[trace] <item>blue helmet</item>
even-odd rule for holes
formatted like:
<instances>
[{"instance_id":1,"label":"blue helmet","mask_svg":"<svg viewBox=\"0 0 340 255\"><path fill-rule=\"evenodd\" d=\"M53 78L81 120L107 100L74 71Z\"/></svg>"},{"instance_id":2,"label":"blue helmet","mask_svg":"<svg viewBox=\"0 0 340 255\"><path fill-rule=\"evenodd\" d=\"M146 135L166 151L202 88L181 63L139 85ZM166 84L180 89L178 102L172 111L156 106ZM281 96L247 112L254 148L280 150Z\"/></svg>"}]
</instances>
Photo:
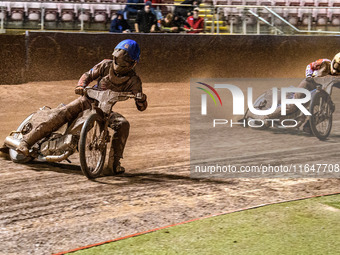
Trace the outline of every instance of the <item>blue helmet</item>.
<instances>
[{"instance_id":1,"label":"blue helmet","mask_svg":"<svg viewBox=\"0 0 340 255\"><path fill-rule=\"evenodd\" d=\"M140 57L140 48L137 42L133 40L129 39L128 39L120 42L115 48L116 49L121 49L127 51L129 55L133 60L138 62Z\"/></svg>"}]
</instances>

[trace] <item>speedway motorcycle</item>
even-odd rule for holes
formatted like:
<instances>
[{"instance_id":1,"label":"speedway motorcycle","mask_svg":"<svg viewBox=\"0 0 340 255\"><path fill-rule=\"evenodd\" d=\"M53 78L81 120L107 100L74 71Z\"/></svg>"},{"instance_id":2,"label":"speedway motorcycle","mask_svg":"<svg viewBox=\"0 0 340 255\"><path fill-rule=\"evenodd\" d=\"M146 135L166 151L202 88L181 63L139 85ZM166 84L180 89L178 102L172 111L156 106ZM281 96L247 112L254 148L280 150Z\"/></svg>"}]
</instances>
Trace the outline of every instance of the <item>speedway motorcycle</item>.
<instances>
[{"instance_id":1,"label":"speedway motorcycle","mask_svg":"<svg viewBox=\"0 0 340 255\"><path fill-rule=\"evenodd\" d=\"M43 111L48 112L51 108L45 106L41 108L36 112L28 116L19 126L16 131L11 132L4 141L4 145L9 148L9 155L12 161L16 163L26 163L35 159L47 162L59 162L66 160L70 162L68 158L73 154L78 151L82 173L89 179L93 179L100 176L103 170L107 149L107 145L110 141L109 126L109 117L113 107L117 102L127 100L131 98L142 98L139 94L135 95L128 92L114 92L110 90L101 91L91 88L85 88L85 95L92 100L91 109L86 110L79 114L77 118L71 123L67 123L59 129L48 136L42 139L32 146L28 156L18 153L16 150L23 136L31 131L34 124L32 122L33 116L37 114L44 116Z\"/></svg>"},{"instance_id":2,"label":"speedway motorcycle","mask_svg":"<svg viewBox=\"0 0 340 255\"><path fill-rule=\"evenodd\" d=\"M304 115L301 111L297 111L293 113L286 115L286 119L294 119L297 124L294 128L298 128L303 127L304 130L310 130L312 134L321 140L325 140L329 135L331 131L332 125L332 115L335 109L335 106L331 98L333 87L340 88L340 77L334 76L326 76L324 77L309 78L313 79L317 86L311 93L311 99L305 106L309 111L312 114L309 116ZM272 105L272 91L268 90L257 98L254 103L254 109L264 110L269 109ZM243 119L247 120L254 119L254 117L248 108ZM294 93L287 94L287 98L294 98ZM278 102L280 107L280 99L278 96Z\"/></svg>"}]
</instances>

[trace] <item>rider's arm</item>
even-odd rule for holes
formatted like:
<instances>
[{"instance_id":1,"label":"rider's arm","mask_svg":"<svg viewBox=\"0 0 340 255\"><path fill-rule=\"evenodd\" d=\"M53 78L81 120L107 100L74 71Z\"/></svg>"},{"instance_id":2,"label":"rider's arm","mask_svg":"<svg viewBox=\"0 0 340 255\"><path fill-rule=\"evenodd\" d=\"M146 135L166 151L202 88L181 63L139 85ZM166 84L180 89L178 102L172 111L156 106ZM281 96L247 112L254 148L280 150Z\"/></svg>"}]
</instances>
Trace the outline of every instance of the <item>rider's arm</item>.
<instances>
[{"instance_id":1,"label":"rider's arm","mask_svg":"<svg viewBox=\"0 0 340 255\"><path fill-rule=\"evenodd\" d=\"M107 65L110 65L111 61L112 60L103 60L103 61L94 66L94 67L87 72L84 73L81 77L78 82L78 84L75 89L75 93L81 95L83 95L83 91L85 87L86 87L94 80L101 76Z\"/></svg>"},{"instance_id":2,"label":"rider's arm","mask_svg":"<svg viewBox=\"0 0 340 255\"><path fill-rule=\"evenodd\" d=\"M140 78L136 75L137 76L132 77L129 82L130 82L128 90L132 92L134 95L139 96L141 93L141 97L135 99L136 106L139 111L145 111L148 105L147 101L147 97L142 91L142 83Z\"/></svg>"},{"instance_id":3,"label":"rider's arm","mask_svg":"<svg viewBox=\"0 0 340 255\"><path fill-rule=\"evenodd\" d=\"M139 111L143 111L146 110L147 106L148 106L147 99L147 98L146 94L143 94L142 92L142 98L140 99L136 99L136 106Z\"/></svg>"},{"instance_id":4,"label":"rider's arm","mask_svg":"<svg viewBox=\"0 0 340 255\"><path fill-rule=\"evenodd\" d=\"M110 60L103 60L87 72L84 73L79 80L77 86L80 86L84 88L88 86L91 82L95 80L99 77L100 77L103 71L103 70Z\"/></svg>"},{"instance_id":5,"label":"rider's arm","mask_svg":"<svg viewBox=\"0 0 340 255\"><path fill-rule=\"evenodd\" d=\"M306 71L306 77L312 77L314 71L312 67L312 63L308 65L307 64Z\"/></svg>"}]
</instances>

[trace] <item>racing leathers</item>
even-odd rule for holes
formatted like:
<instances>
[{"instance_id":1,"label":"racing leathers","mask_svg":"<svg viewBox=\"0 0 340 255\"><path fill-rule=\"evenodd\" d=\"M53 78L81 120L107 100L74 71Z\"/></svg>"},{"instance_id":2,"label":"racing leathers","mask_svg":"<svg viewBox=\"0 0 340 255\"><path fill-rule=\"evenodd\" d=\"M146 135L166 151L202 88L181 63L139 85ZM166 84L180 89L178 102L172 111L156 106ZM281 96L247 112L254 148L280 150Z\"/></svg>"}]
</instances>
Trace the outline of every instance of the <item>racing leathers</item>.
<instances>
[{"instance_id":1,"label":"racing leathers","mask_svg":"<svg viewBox=\"0 0 340 255\"><path fill-rule=\"evenodd\" d=\"M136 106L139 111L144 111L147 107L147 99L146 95L142 93L142 83L138 75L132 70L125 74L120 76L115 73L113 67L112 60L103 60L92 68L92 69L82 75L76 88L76 93L80 94L83 89L89 85L92 81L97 80L97 83L94 87L100 90L105 90L109 89L116 92L131 92L136 95L141 92L142 98L135 100ZM72 122L81 112L91 107L91 100L84 96L82 96L65 106L50 110L51 112L49 119L33 128L30 133L23 136L22 143L26 143L26 147L30 147L38 141L53 132L57 130L63 125L68 122ZM119 159L123 157L123 153L129 133L129 123L123 116L118 113L113 112L110 116L110 127L114 130L114 134L112 138L109 162L109 167L112 167L114 157L119 164Z\"/></svg>"},{"instance_id":2,"label":"racing leathers","mask_svg":"<svg viewBox=\"0 0 340 255\"><path fill-rule=\"evenodd\" d=\"M327 59L319 59L307 65L306 70L306 79L301 82L298 87L300 88L304 88L310 91L311 91L317 88L317 83L311 78L318 77L323 77L331 74L331 60ZM281 113L281 107L277 107L277 109L271 114L267 116L266 117L266 118L273 119L278 119L282 118ZM293 104L288 104L286 107L286 113L287 115L293 113L299 109ZM305 95L301 93L296 93L293 98L303 98Z\"/></svg>"},{"instance_id":3,"label":"racing leathers","mask_svg":"<svg viewBox=\"0 0 340 255\"><path fill-rule=\"evenodd\" d=\"M136 95L139 93L142 93L142 83L140 79L136 74L134 70L132 70L125 75L121 76L116 75L112 67L112 60L103 60L89 71L83 74L80 79L78 83L78 87L84 88L90 84L93 80L99 79L95 87L101 90L105 90L109 89L116 92L131 92ZM130 126L128 121L120 113L113 112L110 117L110 127L114 130L114 134L112 138L109 162L109 167L112 160L112 156L122 158L126 142L129 134L129 130ZM136 106L139 111L144 111L147 107L146 95L144 93L141 100L136 100Z\"/></svg>"},{"instance_id":4,"label":"racing leathers","mask_svg":"<svg viewBox=\"0 0 340 255\"><path fill-rule=\"evenodd\" d=\"M319 59L307 65L306 70L306 77L319 77L324 76L330 74L330 70L331 60L327 59Z\"/></svg>"},{"instance_id":5,"label":"racing leathers","mask_svg":"<svg viewBox=\"0 0 340 255\"><path fill-rule=\"evenodd\" d=\"M315 82L313 78L307 77L309 78L304 79L298 86L298 88L303 88L308 90L309 91L315 90L318 84L318 83ZM286 116L281 116L281 106L279 107L277 107L275 111L271 114L270 114L265 118L272 119L280 119ZM286 115L292 114L293 113L298 110L297 106L294 104L288 104L286 107ZM295 93L294 96L294 98L304 98L306 95L302 93Z\"/></svg>"}]
</instances>

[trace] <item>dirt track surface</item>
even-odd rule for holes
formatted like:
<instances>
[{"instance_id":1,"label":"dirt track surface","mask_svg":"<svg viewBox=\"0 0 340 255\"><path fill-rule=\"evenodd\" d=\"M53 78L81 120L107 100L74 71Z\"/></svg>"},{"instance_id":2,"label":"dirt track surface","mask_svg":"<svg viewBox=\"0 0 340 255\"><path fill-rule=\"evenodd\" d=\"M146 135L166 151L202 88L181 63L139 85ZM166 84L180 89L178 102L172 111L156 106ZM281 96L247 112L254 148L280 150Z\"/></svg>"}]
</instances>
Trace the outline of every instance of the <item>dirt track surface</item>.
<instances>
[{"instance_id":1,"label":"dirt track surface","mask_svg":"<svg viewBox=\"0 0 340 255\"><path fill-rule=\"evenodd\" d=\"M221 180L191 179L189 175L189 83L175 83L153 84L144 84L144 91L149 97L149 108L144 112L138 112L135 108L133 101L122 103L115 108L130 121L131 129L123 163L128 172L120 177L103 177L91 182L81 174L76 154L71 159L73 164L47 164L38 162L26 165L15 164L8 160L0 157L0 200L0 254L50 254L116 238L130 234L203 216L266 203L308 196L339 192L340 179L225 179ZM16 86L0 86L0 140L2 141L9 132L15 129L26 116L43 105L55 107L62 102L67 103L77 97L72 93L76 81L30 83ZM257 161L253 151L264 153L257 160L272 160L274 164L276 156L280 155L280 162L306 160L306 153L290 153L290 151L303 151L313 145L315 150L309 149L308 158L320 158L320 152L330 150L329 154L322 155L325 162L338 162L340 135L340 111L334 117L334 126L329 140L322 143L311 137L294 135L290 133L260 132L252 133L252 139L268 139L275 138L281 140L283 149L281 154L270 154L271 149L265 150L258 142L254 148L241 151L244 160L249 156L253 163ZM340 105L339 96L334 100L336 105ZM235 134L240 133L240 129L236 129ZM269 156L264 156L267 151Z\"/></svg>"}]
</instances>

